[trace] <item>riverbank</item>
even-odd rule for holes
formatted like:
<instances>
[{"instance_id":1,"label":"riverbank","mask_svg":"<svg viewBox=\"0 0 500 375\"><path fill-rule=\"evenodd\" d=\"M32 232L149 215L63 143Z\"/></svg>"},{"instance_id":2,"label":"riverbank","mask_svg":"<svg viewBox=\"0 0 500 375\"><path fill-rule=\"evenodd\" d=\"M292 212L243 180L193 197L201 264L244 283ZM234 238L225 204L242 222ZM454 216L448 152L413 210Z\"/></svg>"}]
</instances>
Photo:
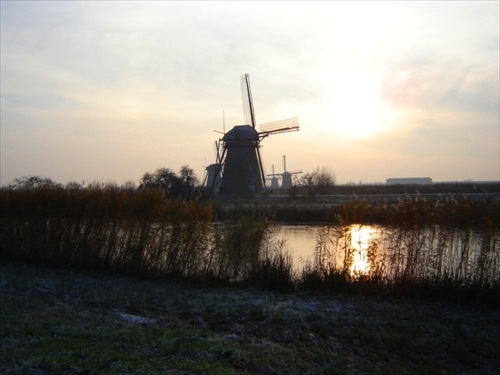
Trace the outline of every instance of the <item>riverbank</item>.
<instances>
[{"instance_id":1,"label":"riverbank","mask_svg":"<svg viewBox=\"0 0 500 375\"><path fill-rule=\"evenodd\" d=\"M94 272L90 273L5 262L0 264L1 374L106 374L110 373L133 374L308 374L332 373L337 374L495 374L500 372L500 315L498 309L489 307L471 307L382 297L336 296L308 293L281 294L255 291L251 289L194 287L183 284L147 281Z\"/></svg>"},{"instance_id":2,"label":"riverbank","mask_svg":"<svg viewBox=\"0 0 500 375\"><path fill-rule=\"evenodd\" d=\"M450 199L460 200L465 199L477 202L487 200L498 203L500 199L500 181L488 181L484 182L446 182L423 185L412 185L396 184L392 185L382 184L363 184L337 185L331 188L329 194L319 194L312 197L308 195L306 191L298 187L288 190L277 189L273 190L268 190L264 193L237 198L233 196L217 195L213 196L215 203L226 206L254 203L261 204L295 204L312 206L321 205L336 206L341 204L360 200L372 203L383 203L392 204L404 200L417 198L435 202Z\"/></svg>"}]
</instances>

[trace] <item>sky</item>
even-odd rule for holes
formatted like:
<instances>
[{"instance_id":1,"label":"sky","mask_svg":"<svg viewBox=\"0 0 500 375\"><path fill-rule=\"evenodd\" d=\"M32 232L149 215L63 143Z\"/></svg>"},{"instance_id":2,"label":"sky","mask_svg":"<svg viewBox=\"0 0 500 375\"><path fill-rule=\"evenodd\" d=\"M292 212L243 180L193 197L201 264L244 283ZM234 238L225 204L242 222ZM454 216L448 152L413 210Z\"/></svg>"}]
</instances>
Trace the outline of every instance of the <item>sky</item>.
<instances>
[{"instance_id":1,"label":"sky","mask_svg":"<svg viewBox=\"0 0 500 375\"><path fill-rule=\"evenodd\" d=\"M290 2L130 1L0 1L1 22L1 186L23 176L45 176L57 182L138 182L144 174L163 167L178 171L184 164L194 169L201 181L206 166L215 162L215 141L233 126L244 124L239 77L249 72L257 124L262 124L298 116L301 131L272 135L262 141L261 151L266 174L282 172L285 154L287 170L309 172L320 166L335 172L337 183L383 183L389 177L431 177L433 181L500 180L500 3L496 1L353 1Z\"/></svg>"}]
</instances>

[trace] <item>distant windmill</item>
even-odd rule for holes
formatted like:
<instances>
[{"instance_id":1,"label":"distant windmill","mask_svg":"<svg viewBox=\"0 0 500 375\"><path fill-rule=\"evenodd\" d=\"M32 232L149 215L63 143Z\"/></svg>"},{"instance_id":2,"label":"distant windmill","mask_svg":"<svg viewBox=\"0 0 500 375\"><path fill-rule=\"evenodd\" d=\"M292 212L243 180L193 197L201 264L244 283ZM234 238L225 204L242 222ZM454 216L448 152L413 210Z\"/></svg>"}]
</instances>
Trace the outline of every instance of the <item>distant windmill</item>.
<instances>
[{"instance_id":1,"label":"distant windmill","mask_svg":"<svg viewBox=\"0 0 500 375\"><path fill-rule=\"evenodd\" d=\"M272 175L268 175L268 176L272 176L271 179L270 188L273 189L278 189L279 187L279 180L277 176L275 175L274 166L273 164L272 169Z\"/></svg>"},{"instance_id":2,"label":"distant windmill","mask_svg":"<svg viewBox=\"0 0 500 375\"><path fill-rule=\"evenodd\" d=\"M259 150L261 141L269 135L295 131L299 131L299 123L297 118L290 119L259 125L260 132L256 130L256 122L249 77L248 73L241 76L242 100L246 125L236 125L216 142L216 163L212 165L211 178L207 179L212 182L211 188L225 194L244 195L250 193L259 193L265 190L265 184L266 180L261 157Z\"/></svg>"},{"instance_id":3,"label":"distant windmill","mask_svg":"<svg viewBox=\"0 0 500 375\"><path fill-rule=\"evenodd\" d=\"M271 187L277 188L277 182L279 177L281 177L282 181L281 188L284 189L288 189L292 187L293 186L292 179L292 175L304 173L301 171L287 171L286 164L286 157L287 156L283 155L283 173L274 174L274 164L273 167L273 174L267 176L272 176L271 183Z\"/></svg>"}]
</instances>

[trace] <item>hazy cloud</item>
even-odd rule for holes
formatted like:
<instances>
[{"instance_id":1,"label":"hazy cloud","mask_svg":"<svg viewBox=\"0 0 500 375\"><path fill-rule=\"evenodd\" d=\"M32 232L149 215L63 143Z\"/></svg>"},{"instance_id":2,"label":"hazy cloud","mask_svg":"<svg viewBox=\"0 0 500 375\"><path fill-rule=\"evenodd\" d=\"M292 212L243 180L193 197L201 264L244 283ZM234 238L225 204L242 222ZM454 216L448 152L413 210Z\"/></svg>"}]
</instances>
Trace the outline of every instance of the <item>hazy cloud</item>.
<instances>
[{"instance_id":1,"label":"hazy cloud","mask_svg":"<svg viewBox=\"0 0 500 375\"><path fill-rule=\"evenodd\" d=\"M137 180L144 172L164 166L174 169L189 163L201 177L204 163L213 162L214 129L221 130L224 110L227 129L243 122L239 76L247 71L251 77L258 123L299 116L302 126L301 132L269 137L262 148L267 171L285 155L295 169L309 170L326 163L335 170L339 181L379 181L403 175L425 174L437 180L460 179L499 179L499 4L495 2L23 2L1 1L1 184L8 184L13 178L36 173L64 182L68 180Z\"/></svg>"}]
</instances>

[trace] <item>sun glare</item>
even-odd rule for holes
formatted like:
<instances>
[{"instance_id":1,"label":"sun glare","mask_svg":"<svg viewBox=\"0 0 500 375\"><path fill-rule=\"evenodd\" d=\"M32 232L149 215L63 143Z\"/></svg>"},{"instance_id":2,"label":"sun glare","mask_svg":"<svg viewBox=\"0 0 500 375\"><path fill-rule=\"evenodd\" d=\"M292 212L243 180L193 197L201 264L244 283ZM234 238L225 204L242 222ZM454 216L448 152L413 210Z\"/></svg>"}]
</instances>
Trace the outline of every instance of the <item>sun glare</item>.
<instances>
[{"instance_id":1,"label":"sun glare","mask_svg":"<svg viewBox=\"0 0 500 375\"><path fill-rule=\"evenodd\" d=\"M360 72L353 72L350 74L346 74L341 81L341 89L333 100L334 106L332 115L336 131L340 133L343 137L351 139L361 139L370 137L383 132L388 128L389 122L388 109L380 97L379 83L371 74Z\"/></svg>"},{"instance_id":2,"label":"sun glare","mask_svg":"<svg viewBox=\"0 0 500 375\"><path fill-rule=\"evenodd\" d=\"M370 245L370 241L373 235L374 229L369 226L354 225L350 227L351 237L351 245L353 246L354 250L352 261L350 268L350 274L353 276L369 273L370 269L370 264L368 258L368 249Z\"/></svg>"}]
</instances>

